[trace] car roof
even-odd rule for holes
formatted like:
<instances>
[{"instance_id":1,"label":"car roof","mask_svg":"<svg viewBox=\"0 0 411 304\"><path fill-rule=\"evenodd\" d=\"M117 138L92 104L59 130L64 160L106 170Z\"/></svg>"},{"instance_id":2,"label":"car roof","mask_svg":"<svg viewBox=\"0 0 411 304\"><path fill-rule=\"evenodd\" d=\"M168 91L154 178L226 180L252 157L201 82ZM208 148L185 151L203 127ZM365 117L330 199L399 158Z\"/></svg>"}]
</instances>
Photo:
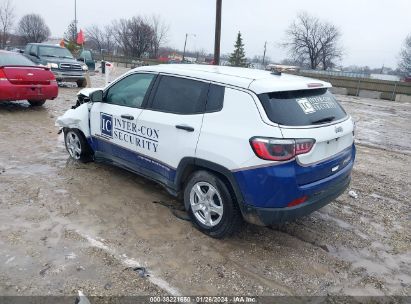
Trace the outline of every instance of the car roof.
<instances>
[{"instance_id":1,"label":"car roof","mask_svg":"<svg viewBox=\"0 0 411 304\"><path fill-rule=\"evenodd\" d=\"M331 87L332 84L314 79L282 73L278 75L275 73L268 71L254 69L234 67L209 65L187 64L163 64L161 65L147 66L136 68L135 71L146 71L190 77L230 85L251 90L257 94L279 91L300 90L304 89L325 88Z\"/></svg>"},{"instance_id":2,"label":"car roof","mask_svg":"<svg viewBox=\"0 0 411 304\"><path fill-rule=\"evenodd\" d=\"M53 44L37 43L28 43L28 45L32 45L45 46L49 47L62 48L64 48L57 44Z\"/></svg>"}]
</instances>

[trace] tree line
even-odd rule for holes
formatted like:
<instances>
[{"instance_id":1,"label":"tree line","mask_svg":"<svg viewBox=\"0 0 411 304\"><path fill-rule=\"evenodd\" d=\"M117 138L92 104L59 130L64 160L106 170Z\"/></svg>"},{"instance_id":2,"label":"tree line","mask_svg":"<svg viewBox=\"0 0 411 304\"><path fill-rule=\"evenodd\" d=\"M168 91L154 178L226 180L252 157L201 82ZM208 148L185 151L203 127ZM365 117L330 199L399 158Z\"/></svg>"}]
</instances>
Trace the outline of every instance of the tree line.
<instances>
[{"instance_id":1,"label":"tree line","mask_svg":"<svg viewBox=\"0 0 411 304\"><path fill-rule=\"evenodd\" d=\"M167 41L169 26L157 14L149 17L135 16L128 19L123 18L114 21L109 25L102 27L95 25L86 28L86 34L88 46L93 49L103 52L111 53L116 52L126 56L139 58L147 55L152 58L157 58L159 55L159 50Z\"/></svg>"},{"instance_id":2,"label":"tree line","mask_svg":"<svg viewBox=\"0 0 411 304\"><path fill-rule=\"evenodd\" d=\"M50 29L46 24L44 19L41 15L37 14L28 14L23 16L19 21L15 29L13 27L15 20L15 12L13 4L11 0L5 0L0 6L0 44L1 48L4 48L11 37L14 29L14 32L18 37L21 42L25 44L31 42L42 42L46 40L50 37L51 33Z\"/></svg>"}]
</instances>

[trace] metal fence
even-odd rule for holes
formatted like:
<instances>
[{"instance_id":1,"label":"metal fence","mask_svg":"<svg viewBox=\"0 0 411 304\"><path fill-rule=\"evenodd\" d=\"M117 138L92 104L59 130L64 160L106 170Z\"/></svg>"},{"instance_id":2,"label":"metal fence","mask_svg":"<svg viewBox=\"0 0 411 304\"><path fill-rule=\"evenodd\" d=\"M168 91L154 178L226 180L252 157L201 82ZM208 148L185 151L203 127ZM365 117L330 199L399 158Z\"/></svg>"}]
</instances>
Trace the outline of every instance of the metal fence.
<instances>
[{"instance_id":1,"label":"metal fence","mask_svg":"<svg viewBox=\"0 0 411 304\"><path fill-rule=\"evenodd\" d=\"M94 54L94 59L99 61L103 60L111 62L118 64L124 64L126 68L127 67L135 67L145 65L152 65L161 63L159 61L154 59L138 58L128 57L124 56L108 55L104 54L102 55L98 54Z\"/></svg>"},{"instance_id":2,"label":"metal fence","mask_svg":"<svg viewBox=\"0 0 411 304\"><path fill-rule=\"evenodd\" d=\"M329 76L341 77L360 78L370 78L370 74L364 73L349 72L337 71L333 71L313 70L300 70L301 73L305 73L322 75Z\"/></svg>"},{"instance_id":3,"label":"metal fence","mask_svg":"<svg viewBox=\"0 0 411 304\"><path fill-rule=\"evenodd\" d=\"M347 95L359 96L363 93L369 93L374 92L373 97L390 100L396 100L398 95L406 95L411 96L411 83L407 82L382 80L367 78L352 77L331 75L332 74L316 73L315 71L307 70L300 70L299 72L293 73L298 75L315 78L329 82L335 87L347 89Z\"/></svg>"}]
</instances>

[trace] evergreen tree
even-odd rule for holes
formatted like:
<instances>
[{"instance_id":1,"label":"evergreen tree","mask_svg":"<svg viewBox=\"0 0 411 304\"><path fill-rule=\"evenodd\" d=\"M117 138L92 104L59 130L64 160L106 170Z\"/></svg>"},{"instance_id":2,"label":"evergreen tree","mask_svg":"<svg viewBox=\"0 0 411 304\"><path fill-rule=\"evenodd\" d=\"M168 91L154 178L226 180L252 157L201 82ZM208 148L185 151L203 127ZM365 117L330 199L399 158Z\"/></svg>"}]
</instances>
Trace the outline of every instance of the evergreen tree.
<instances>
[{"instance_id":1,"label":"evergreen tree","mask_svg":"<svg viewBox=\"0 0 411 304\"><path fill-rule=\"evenodd\" d=\"M236 40L234 52L230 55L229 60L230 65L232 66L241 67L245 67L247 66L247 62L245 54L243 40L242 42L241 32L238 32L237 40Z\"/></svg>"}]
</instances>

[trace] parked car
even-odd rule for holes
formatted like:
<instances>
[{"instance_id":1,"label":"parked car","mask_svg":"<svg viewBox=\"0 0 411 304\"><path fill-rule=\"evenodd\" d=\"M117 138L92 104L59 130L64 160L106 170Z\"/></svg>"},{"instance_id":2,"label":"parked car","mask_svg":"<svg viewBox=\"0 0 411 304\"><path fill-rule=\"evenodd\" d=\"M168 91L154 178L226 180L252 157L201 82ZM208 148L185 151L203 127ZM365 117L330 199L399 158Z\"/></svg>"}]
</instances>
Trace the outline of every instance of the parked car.
<instances>
[{"instance_id":1,"label":"parked car","mask_svg":"<svg viewBox=\"0 0 411 304\"><path fill-rule=\"evenodd\" d=\"M241 68L194 65L160 65L134 69L102 89L85 89L80 92L77 107L68 111L57 119L57 124L63 128L66 147L71 157L81 161L93 160L110 162L158 182L164 186L172 195L183 198L185 207L196 227L212 237L220 238L231 234L238 228L242 220L261 225L269 225L289 221L310 213L329 203L341 194L348 187L355 156L353 120L343 109L329 90L331 84L317 80L279 73Z\"/></svg>"},{"instance_id":2,"label":"parked car","mask_svg":"<svg viewBox=\"0 0 411 304\"><path fill-rule=\"evenodd\" d=\"M87 83L85 73L88 69L87 65L74 59L74 58L68 49L62 47L57 45L34 43L29 43L26 47L24 53L25 56L38 65L43 65L49 67L54 74L57 81L60 82L76 82L79 87L86 87Z\"/></svg>"},{"instance_id":3,"label":"parked car","mask_svg":"<svg viewBox=\"0 0 411 304\"><path fill-rule=\"evenodd\" d=\"M91 50L82 50L77 60L82 62L86 64L88 68L89 71L95 71L96 67L94 58L93 54Z\"/></svg>"},{"instance_id":4,"label":"parked car","mask_svg":"<svg viewBox=\"0 0 411 304\"><path fill-rule=\"evenodd\" d=\"M33 106L40 106L44 104L46 100L54 100L58 95L58 88L56 80L53 73L49 69L49 68L37 66L28 59L19 53L4 51L0 51L0 102L5 101L27 100Z\"/></svg>"}]
</instances>

